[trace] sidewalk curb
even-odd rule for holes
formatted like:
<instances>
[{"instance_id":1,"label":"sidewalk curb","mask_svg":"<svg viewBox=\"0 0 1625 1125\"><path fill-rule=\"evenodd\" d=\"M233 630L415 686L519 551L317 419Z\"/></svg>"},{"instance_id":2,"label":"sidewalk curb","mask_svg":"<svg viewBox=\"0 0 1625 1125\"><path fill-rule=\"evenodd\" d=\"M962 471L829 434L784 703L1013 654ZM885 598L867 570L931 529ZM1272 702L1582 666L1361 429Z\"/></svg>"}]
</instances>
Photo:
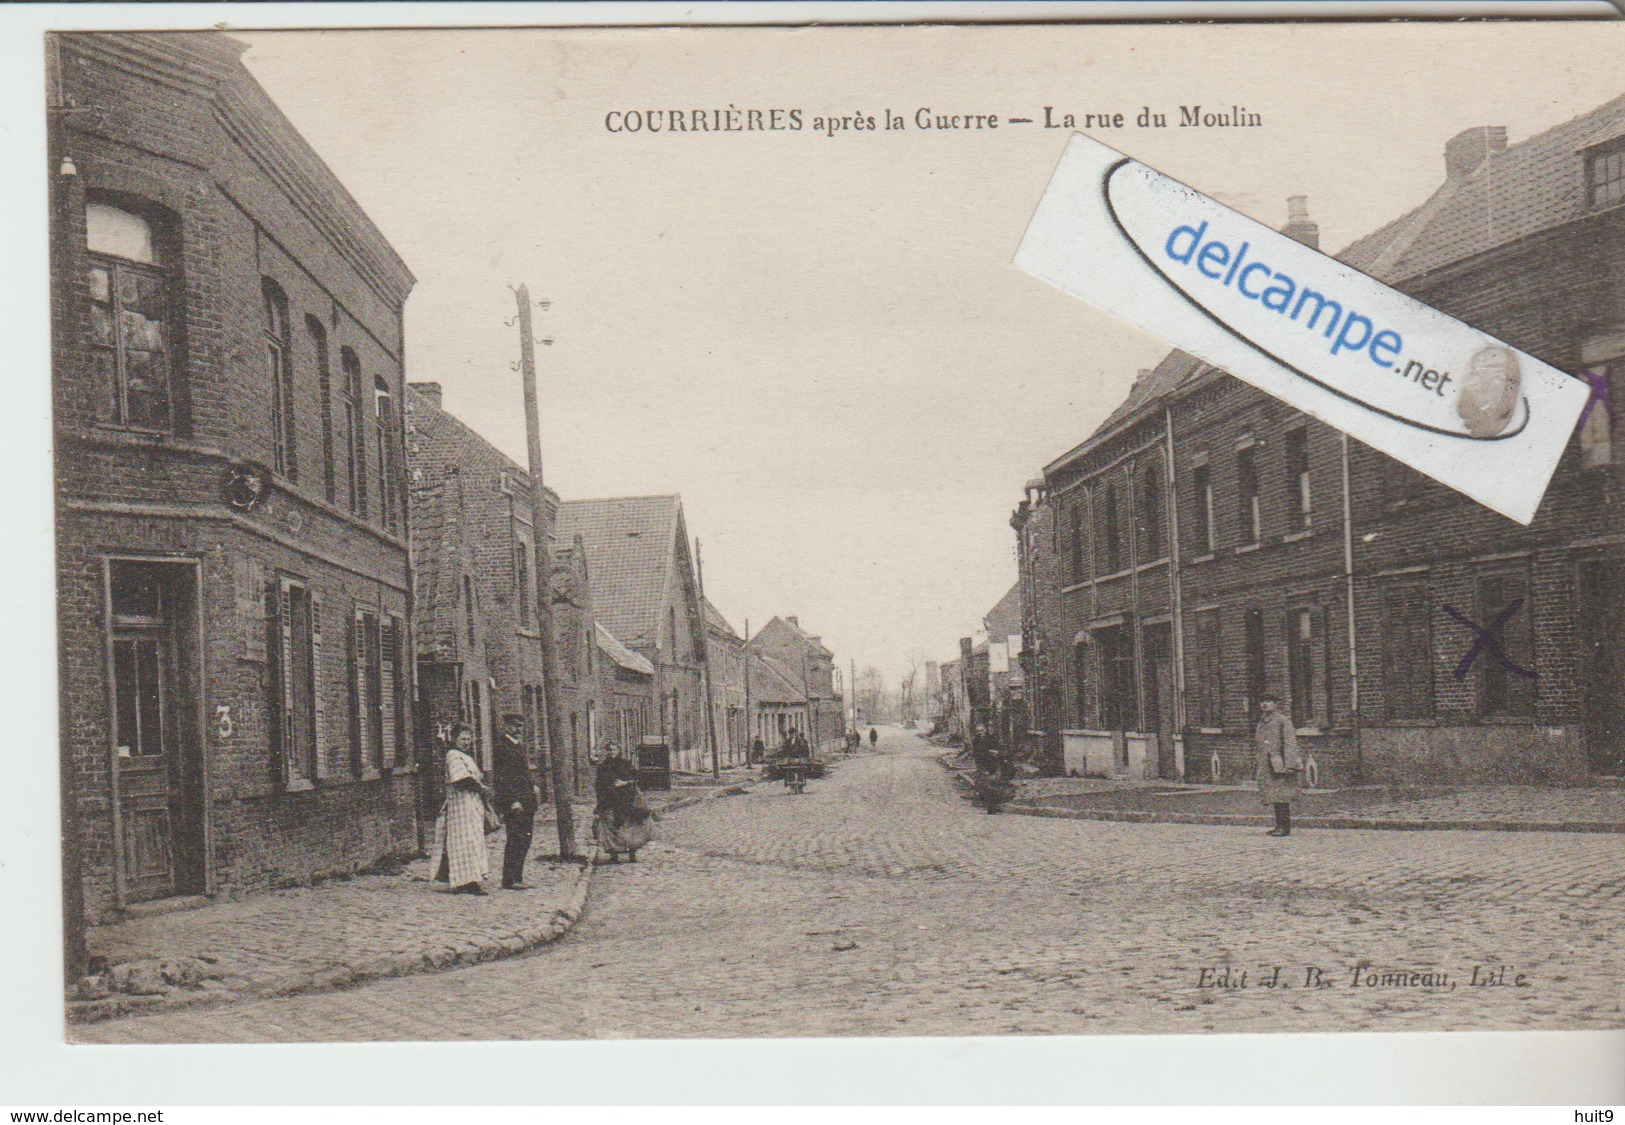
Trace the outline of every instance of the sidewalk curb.
<instances>
[{"instance_id":1,"label":"sidewalk curb","mask_svg":"<svg viewBox=\"0 0 1625 1125\"><path fill-rule=\"evenodd\" d=\"M1466 831L1593 833L1625 833L1625 824L1589 821L1535 822L1496 820L1407 820L1384 818L1293 816L1293 828L1413 831L1447 830ZM1267 815L1178 813L1135 810L1096 810L1063 808L1050 805L1020 805L1011 803L1004 806L1004 811L1012 814L1055 819L1257 827L1266 827L1273 822Z\"/></svg>"},{"instance_id":2,"label":"sidewalk curb","mask_svg":"<svg viewBox=\"0 0 1625 1125\"><path fill-rule=\"evenodd\" d=\"M1473 831L1625 834L1625 823L1606 821L1533 821L1441 819L1417 820L1347 816L1294 816L1293 821L1295 828L1406 831ZM1125 823L1155 823L1252 827L1268 826L1273 822L1267 814L1153 812L1142 810L1103 809L1079 809L1043 804L1044 798L1021 798L1004 805L1003 811L1011 814L1053 819L1088 820ZM937 761L958 780L965 780L968 772L951 764L948 759L958 755L938 755Z\"/></svg>"},{"instance_id":3,"label":"sidewalk curb","mask_svg":"<svg viewBox=\"0 0 1625 1125\"><path fill-rule=\"evenodd\" d=\"M129 1016L216 1007L234 1003L345 989L378 980L442 971L509 957L552 943L573 929L585 908L599 851L595 845L575 878L567 902L543 920L496 939L466 940L454 946L439 946L405 954L387 955L354 965L337 965L321 970L294 973L262 981L245 988L180 991L150 996L117 995L94 1001L69 1001L66 1007L68 1024L94 1023Z\"/></svg>"}]
</instances>

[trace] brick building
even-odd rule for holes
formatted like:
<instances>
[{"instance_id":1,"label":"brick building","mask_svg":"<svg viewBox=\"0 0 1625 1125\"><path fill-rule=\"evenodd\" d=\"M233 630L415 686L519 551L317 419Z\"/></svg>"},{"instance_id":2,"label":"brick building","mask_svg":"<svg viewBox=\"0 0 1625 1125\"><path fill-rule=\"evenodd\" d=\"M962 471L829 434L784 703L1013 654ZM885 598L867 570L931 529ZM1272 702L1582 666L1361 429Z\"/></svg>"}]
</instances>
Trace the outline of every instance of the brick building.
<instances>
[{"instance_id":1,"label":"brick building","mask_svg":"<svg viewBox=\"0 0 1625 1125\"><path fill-rule=\"evenodd\" d=\"M1023 746L1029 726L1029 715L1025 695L1025 682L1020 660L1023 638L1021 586L1019 580L983 618L985 639L982 643L987 659L988 728L998 746L1007 751Z\"/></svg>"},{"instance_id":2,"label":"brick building","mask_svg":"<svg viewBox=\"0 0 1625 1125\"><path fill-rule=\"evenodd\" d=\"M748 758L747 713L748 706L745 675L745 641L708 599L703 599L707 642L706 652L711 678L712 709L717 741L718 761L724 765L743 763Z\"/></svg>"},{"instance_id":3,"label":"brick building","mask_svg":"<svg viewBox=\"0 0 1625 1125\"><path fill-rule=\"evenodd\" d=\"M835 685L833 654L818 637L805 632L796 616L775 616L748 641L748 648L771 660L781 675L788 676L804 697L807 718L801 727L815 748L840 740L845 731L844 703Z\"/></svg>"},{"instance_id":4,"label":"brick building","mask_svg":"<svg viewBox=\"0 0 1625 1125\"><path fill-rule=\"evenodd\" d=\"M240 64L241 45L219 34L64 34L49 38L53 387L62 742L68 894L92 924L148 900L249 891L353 870L415 847L408 543L401 404L402 309L414 278L355 202Z\"/></svg>"},{"instance_id":5,"label":"brick building","mask_svg":"<svg viewBox=\"0 0 1625 1125\"><path fill-rule=\"evenodd\" d=\"M600 720L597 745L612 740L625 750L635 749L646 735L653 731L658 710L655 666L644 657L625 646L600 623L596 628L598 649Z\"/></svg>"},{"instance_id":6,"label":"brick building","mask_svg":"<svg viewBox=\"0 0 1625 1125\"><path fill-rule=\"evenodd\" d=\"M1281 695L1323 780L1572 782L1620 773L1625 761L1625 528L1621 488L1625 450L1608 403L1599 399L1568 447L1532 525L1521 526L1213 368L1177 351L1137 380L1127 399L1088 440L1049 464L1015 513L1028 640L1023 657L1038 726L1070 771L1224 780L1250 775L1250 730L1262 692ZM1511 147L1502 128L1467 129L1445 147L1446 181L1422 206L1348 248L1341 259L1560 368L1604 383L1625 364L1625 97ZM1461 666L1480 629L1497 622L1498 647ZM1314 244L1316 230L1297 206L1286 232Z\"/></svg>"},{"instance_id":7,"label":"brick building","mask_svg":"<svg viewBox=\"0 0 1625 1125\"><path fill-rule=\"evenodd\" d=\"M808 731L807 697L798 671L786 667L776 658L760 654L747 647L746 658L749 667L752 720L752 738L760 737L767 752L776 749L789 731Z\"/></svg>"},{"instance_id":8,"label":"brick building","mask_svg":"<svg viewBox=\"0 0 1625 1125\"><path fill-rule=\"evenodd\" d=\"M545 787L543 660L537 614L531 480L516 463L444 408L442 390L436 382L411 383L407 404L409 462L411 466L420 715L418 749L424 767L423 808L430 813L440 802L438 750L452 721L464 720L475 728L477 757L487 770L502 715L513 714L524 718L527 742ZM581 793L591 782L586 760L592 746L599 692L598 653L588 561L579 539L551 546L551 598L557 667L559 735L569 786ZM548 489L543 501L550 520L556 520L560 500Z\"/></svg>"},{"instance_id":9,"label":"brick building","mask_svg":"<svg viewBox=\"0 0 1625 1125\"><path fill-rule=\"evenodd\" d=\"M672 495L567 501L559 509L555 542L581 541L593 569L596 617L620 642L653 665L656 708L653 725L646 731L671 747L673 768L694 771L709 763L702 670L705 654L703 623L695 571L680 498Z\"/></svg>"}]
</instances>

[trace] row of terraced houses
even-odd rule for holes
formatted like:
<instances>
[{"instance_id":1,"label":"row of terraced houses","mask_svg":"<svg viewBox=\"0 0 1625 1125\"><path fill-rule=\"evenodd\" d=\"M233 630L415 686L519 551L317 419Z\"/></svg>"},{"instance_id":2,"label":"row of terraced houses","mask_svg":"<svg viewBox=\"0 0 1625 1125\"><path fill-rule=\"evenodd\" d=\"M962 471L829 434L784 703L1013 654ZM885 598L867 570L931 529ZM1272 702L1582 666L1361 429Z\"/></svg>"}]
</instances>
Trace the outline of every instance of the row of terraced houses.
<instances>
[{"instance_id":1,"label":"row of terraced houses","mask_svg":"<svg viewBox=\"0 0 1625 1125\"><path fill-rule=\"evenodd\" d=\"M439 384L405 379L403 309L415 278L372 223L241 64L242 45L218 33L55 35L47 45L50 85L51 275L65 901L72 929L191 899L307 882L419 852L442 797L440 751L452 722L470 722L485 766L501 720L519 716L533 755L550 745L575 796L590 791L589 752L607 742L665 745L679 770L742 762L754 737L773 745L793 726L826 743L842 733L832 653L792 617L772 619L747 641L702 597L681 499L675 495L567 501L545 493L546 527L533 527L529 475L447 409ZM553 615L559 730L546 732L537 590L545 588ZM547 583L536 582L537 536L551 548Z\"/></svg>"},{"instance_id":2,"label":"row of terraced houses","mask_svg":"<svg viewBox=\"0 0 1625 1125\"><path fill-rule=\"evenodd\" d=\"M1251 776L1251 732L1264 692L1281 697L1322 784L1511 781L1572 784L1625 771L1625 404L1606 392L1625 370L1625 96L1513 146L1502 127L1471 127L1445 146L1443 182L1424 204L1342 251L1340 260L1589 382L1596 391L1531 525L1521 526L1203 362L1176 350L1136 380L1125 401L1087 438L1046 465L1015 511L1021 612L1020 691L1028 750L1054 770L1075 774L1220 782ZM1300 197L1291 201L1285 233L1318 247L1318 230Z\"/></svg>"}]
</instances>

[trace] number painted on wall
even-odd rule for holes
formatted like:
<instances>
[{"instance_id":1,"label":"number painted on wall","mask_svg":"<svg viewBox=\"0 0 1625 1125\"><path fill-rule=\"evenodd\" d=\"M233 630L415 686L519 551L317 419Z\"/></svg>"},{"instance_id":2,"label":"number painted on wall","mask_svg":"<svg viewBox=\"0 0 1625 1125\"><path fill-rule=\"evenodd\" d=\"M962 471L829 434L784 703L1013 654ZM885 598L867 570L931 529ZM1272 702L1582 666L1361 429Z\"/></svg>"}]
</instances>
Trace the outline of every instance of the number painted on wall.
<instances>
[{"instance_id":1,"label":"number painted on wall","mask_svg":"<svg viewBox=\"0 0 1625 1125\"><path fill-rule=\"evenodd\" d=\"M222 739L229 739L233 736L234 728L232 717L232 708L228 705L217 705L215 709L216 721L216 729L218 737Z\"/></svg>"}]
</instances>

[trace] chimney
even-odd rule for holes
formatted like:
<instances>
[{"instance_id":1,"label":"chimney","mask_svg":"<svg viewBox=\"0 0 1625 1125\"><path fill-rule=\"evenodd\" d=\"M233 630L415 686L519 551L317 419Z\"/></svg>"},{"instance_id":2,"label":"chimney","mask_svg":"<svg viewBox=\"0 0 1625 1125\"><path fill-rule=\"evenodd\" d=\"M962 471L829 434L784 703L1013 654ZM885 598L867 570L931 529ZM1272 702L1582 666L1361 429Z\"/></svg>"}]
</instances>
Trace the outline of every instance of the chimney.
<instances>
[{"instance_id":1,"label":"chimney","mask_svg":"<svg viewBox=\"0 0 1625 1125\"><path fill-rule=\"evenodd\" d=\"M408 385L431 402L438 409L443 409L442 401L443 397L441 384L437 382L413 382Z\"/></svg>"},{"instance_id":2,"label":"chimney","mask_svg":"<svg viewBox=\"0 0 1625 1125\"><path fill-rule=\"evenodd\" d=\"M1303 195L1288 197L1288 220L1280 232L1312 249L1319 249L1319 225L1309 218L1307 206L1307 197Z\"/></svg>"},{"instance_id":3,"label":"chimney","mask_svg":"<svg viewBox=\"0 0 1625 1125\"><path fill-rule=\"evenodd\" d=\"M1480 126L1463 131L1448 141L1445 147L1445 163L1448 178L1453 179L1466 176L1477 170L1490 156L1506 149L1506 128L1502 126Z\"/></svg>"},{"instance_id":4,"label":"chimney","mask_svg":"<svg viewBox=\"0 0 1625 1125\"><path fill-rule=\"evenodd\" d=\"M788 615L784 618L791 626L799 628L799 621L797 616Z\"/></svg>"}]
</instances>

